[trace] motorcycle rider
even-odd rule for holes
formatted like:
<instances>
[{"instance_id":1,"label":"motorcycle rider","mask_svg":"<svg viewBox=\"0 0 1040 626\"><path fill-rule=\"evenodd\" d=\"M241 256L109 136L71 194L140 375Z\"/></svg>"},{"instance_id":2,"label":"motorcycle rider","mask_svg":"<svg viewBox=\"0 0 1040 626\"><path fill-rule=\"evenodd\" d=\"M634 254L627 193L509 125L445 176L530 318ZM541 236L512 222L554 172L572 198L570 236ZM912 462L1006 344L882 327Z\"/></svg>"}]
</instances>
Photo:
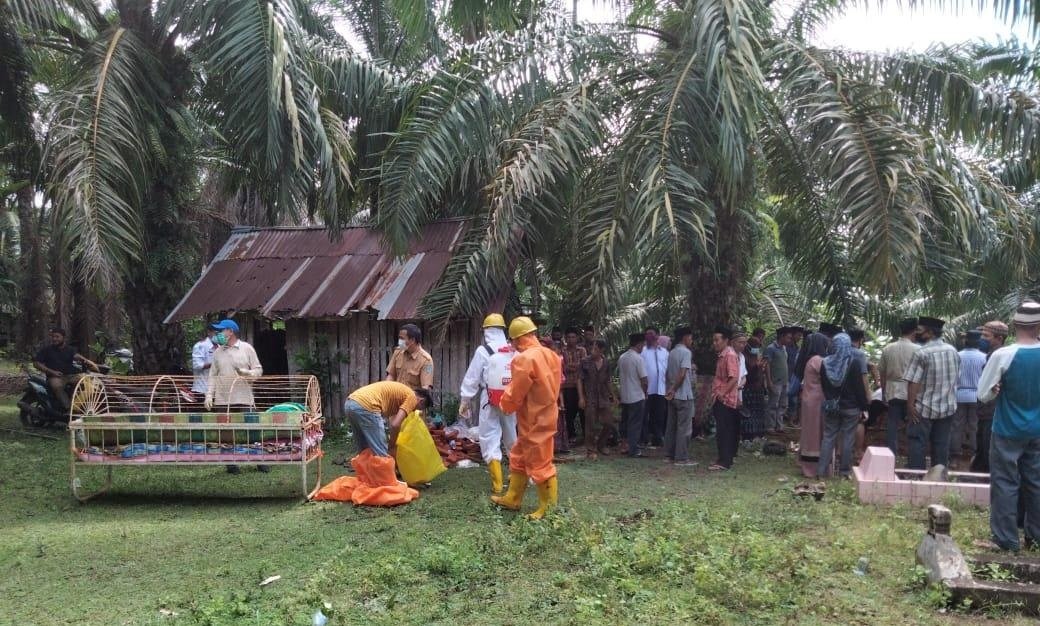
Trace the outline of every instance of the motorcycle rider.
<instances>
[{"instance_id":1,"label":"motorcycle rider","mask_svg":"<svg viewBox=\"0 0 1040 626\"><path fill-rule=\"evenodd\" d=\"M506 339L505 332L506 325L503 316L498 313L491 313L485 318L483 325L484 343L477 348L462 382L460 390L460 416L464 419L470 416L472 400L476 397L479 401L478 428L481 453L490 474L493 495L498 495L503 489L502 449L510 450L516 439L516 415L504 413L498 404L505 387L502 383L514 354Z\"/></svg>"},{"instance_id":2,"label":"motorcycle rider","mask_svg":"<svg viewBox=\"0 0 1040 626\"><path fill-rule=\"evenodd\" d=\"M48 386L60 409L64 412L69 411L71 403L66 389L66 385L74 385L79 381L83 374L77 371L74 363L80 363L92 371L99 371L98 365L80 354L66 342L66 332L60 328L52 328L50 332L50 344L37 352L34 359L34 367L46 375Z\"/></svg>"}]
</instances>

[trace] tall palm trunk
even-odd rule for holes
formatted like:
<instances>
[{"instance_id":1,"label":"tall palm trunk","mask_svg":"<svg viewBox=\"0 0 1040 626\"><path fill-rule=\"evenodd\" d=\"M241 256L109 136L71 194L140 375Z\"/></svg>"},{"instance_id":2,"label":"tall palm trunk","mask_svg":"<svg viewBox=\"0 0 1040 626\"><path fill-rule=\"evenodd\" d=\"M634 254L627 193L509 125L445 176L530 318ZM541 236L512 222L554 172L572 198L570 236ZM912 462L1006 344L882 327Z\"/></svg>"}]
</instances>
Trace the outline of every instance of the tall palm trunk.
<instances>
[{"instance_id":1,"label":"tall palm trunk","mask_svg":"<svg viewBox=\"0 0 1040 626\"><path fill-rule=\"evenodd\" d=\"M197 171L192 149L183 136L170 129L166 129L159 134L168 156L167 166L154 181L142 212L143 220L143 257L130 271L124 282L123 296L131 330L134 355L134 366L137 373L176 373L185 369L187 348L183 329L179 323L166 325L162 322L178 303L191 285L198 271L200 226L192 208L196 206L198 193L194 190Z\"/></svg>"},{"instance_id":2,"label":"tall palm trunk","mask_svg":"<svg viewBox=\"0 0 1040 626\"><path fill-rule=\"evenodd\" d=\"M716 262L714 267L697 259L690 261L688 267L687 313L693 329L696 343L695 356L699 371L704 374L713 371L715 356L711 346L711 338L716 326L721 324L732 326L741 320L742 307L747 303L746 282L749 270L749 247L747 241L749 225L741 212L734 207L719 202L716 214Z\"/></svg>"},{"instance_id":3,"label":"tall palm trunk","mask_svg":"<svg viewBox=\"0 0 1040 626\"><path fill-rule=\"evenodd\" d=\"M71 289L73 305L71 326L69 330L71 343L76 346L79 352L88 358L96 360L102 356L93 350L93 346L96 342L96 332L98 328L99 299L97 295L87 282L79 278L74 278Z\"/></svg>"},{"instance_id":4,"label":"tall palm trunk","mask_svg":"<svg viewBox=\"0 0 1040 626\"><path fill-rule=\"evenodd\" d=\"M18 191L16 198L19 223L19 235L21 275L20 304L21 315L18 322L17 349L20 354L32 354L36 347L43 341L47 327L45 293L45 265L42 250L41 219L33 207L34 187L30 185Z\"/></svg>"}]
</instances>

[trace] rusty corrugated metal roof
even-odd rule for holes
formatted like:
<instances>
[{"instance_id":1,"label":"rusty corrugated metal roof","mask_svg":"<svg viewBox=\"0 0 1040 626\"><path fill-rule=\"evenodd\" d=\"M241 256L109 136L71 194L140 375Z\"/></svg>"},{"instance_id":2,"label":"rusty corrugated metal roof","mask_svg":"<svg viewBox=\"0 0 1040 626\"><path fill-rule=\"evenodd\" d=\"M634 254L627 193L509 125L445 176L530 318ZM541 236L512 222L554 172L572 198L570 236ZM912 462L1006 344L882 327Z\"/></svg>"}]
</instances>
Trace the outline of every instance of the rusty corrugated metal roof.
<instances>
[{"instance_id":1,"label":"rusty corrugated metal roof","mask_svg":"<svg viewBox=\"0 0 1040 626\"><path fill-rule=\"evenodd\" d=\"M170 323L227 309L254 310L269 318L318 318L343 317L354 311L375 310L379 319L416 319L418 304L441 277L450 260L466 226L465 220L445 220L428 224L403 257L396 258L383 246L380 233L370 228L348 228L333 242L323 228L235 228L223 247L192 288L164 321Z\"/></svg>"}]
</instances>

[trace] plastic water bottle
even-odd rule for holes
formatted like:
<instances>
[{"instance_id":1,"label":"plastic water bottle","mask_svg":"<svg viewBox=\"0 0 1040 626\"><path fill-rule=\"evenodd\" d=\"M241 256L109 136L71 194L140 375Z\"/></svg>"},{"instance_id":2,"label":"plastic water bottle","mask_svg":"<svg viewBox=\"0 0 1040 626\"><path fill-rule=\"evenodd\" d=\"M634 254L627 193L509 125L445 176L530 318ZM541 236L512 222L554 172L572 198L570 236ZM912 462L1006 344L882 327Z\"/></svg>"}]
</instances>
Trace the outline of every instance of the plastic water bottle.
<instances>
[{"instance_id":1,"label":"plastic water bottle","mask_svg":"<svg viewBox=\"0 0 1040 626\"><path fill-rule=\"evenodd\" d=\"M320 608L313 614L312 621L313 626L326 626L328 619L323 613Z\"/></svg>"}]
</instances>

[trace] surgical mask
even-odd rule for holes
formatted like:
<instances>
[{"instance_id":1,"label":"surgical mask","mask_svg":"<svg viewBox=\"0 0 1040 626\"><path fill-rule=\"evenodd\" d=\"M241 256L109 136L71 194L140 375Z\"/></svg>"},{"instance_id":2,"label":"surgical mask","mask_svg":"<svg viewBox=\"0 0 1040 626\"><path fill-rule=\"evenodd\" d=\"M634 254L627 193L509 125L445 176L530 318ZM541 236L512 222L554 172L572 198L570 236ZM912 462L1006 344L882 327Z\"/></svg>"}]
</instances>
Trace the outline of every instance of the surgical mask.
<instances>
[{"instance_id":1,"label":"surgical mask","mask_svg":"<svg viewBox=\"0 0 1040 626\"><path fill-rule=\"evenodd\" d=\"M750 350L750 354L756 356L760 354L760 349L758 348L751 348Z\"/></svg>"},{"instance_id":2,"label":"surgical mask","mask_svg":"<svg viewBox=\"0 0 1040 626\"><path fill-rule=\"evenodd\" d=\"M978 344L978 349L984 353L989 353L992 347L990 341L985 339L979 339Z\"/></svg>"},{"instance_id":3,"label":"surgical mask","mask_svg":"<svg viewBox=\"0 0 1040 626\"><path fill-rule=\"evenodd\" d=\"M223 333L219 333L213 337L216 344L222 346L226 345L228 340L227 336Z\"/></svg>"},{"instance_id":4,"label":"surgical mask","mask_svg":"<svg viewBox=\"0 0 1040 626\"><path fill-rule=\"evenodd\" d=\"M402 339L399 339L397 343L397 347L402 350L406 348L406 340Z\"/></svg>"}]
</instances>

